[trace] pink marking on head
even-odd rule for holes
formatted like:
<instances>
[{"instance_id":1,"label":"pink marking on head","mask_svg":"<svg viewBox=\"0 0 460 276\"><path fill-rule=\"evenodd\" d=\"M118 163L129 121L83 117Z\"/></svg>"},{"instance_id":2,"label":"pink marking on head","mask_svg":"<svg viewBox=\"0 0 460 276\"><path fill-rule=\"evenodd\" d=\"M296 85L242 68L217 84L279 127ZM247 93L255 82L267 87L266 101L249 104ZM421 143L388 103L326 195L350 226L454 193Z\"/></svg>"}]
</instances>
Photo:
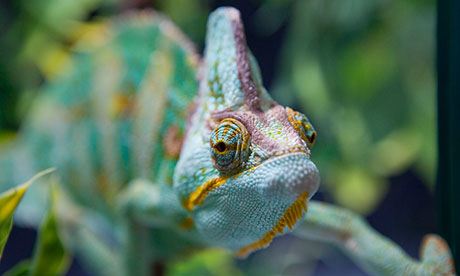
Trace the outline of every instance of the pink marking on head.
<instances>
[{"instance_id":1,"label":"pink marking on head","mask_svg":"<svg viewBox=\"0 0 460 276\"><path fill-rule=\"evenodd\" d=\"M277 105L265 112L239 111L235 111L227 110L213 113L211 117L215 121L220 121L226 118L232 118L241 122L247 129L251 136L251 143L255 144L271 155L275 156L294 151L301 151L310 154L309 150L306 146L300 135L291 124L288 119L284 107ZM264 126L270 127L270 120L276 120L282 124L283 132L289 137L290 145L288 145L269 137L258 128L256 124L257 121Z\"/></svg>"},{"instance_id":2,"label":"pink marking on head","mask_svg":"<svg viewBox=\"0 0 460 276\"><path fill-rule=\"evenodd\" d=\"M233 34L235 42L236 52L236 64L238 73L238 77L242 85L242 88L244 93L245 103L249 109L255 112L261 112L260 100L259 97L260 91L257 90L253 80L251 71L247 45L242 22L239 11L233 8L226 9L226 13L232 24Z\"/></svg>"}]
</instances>

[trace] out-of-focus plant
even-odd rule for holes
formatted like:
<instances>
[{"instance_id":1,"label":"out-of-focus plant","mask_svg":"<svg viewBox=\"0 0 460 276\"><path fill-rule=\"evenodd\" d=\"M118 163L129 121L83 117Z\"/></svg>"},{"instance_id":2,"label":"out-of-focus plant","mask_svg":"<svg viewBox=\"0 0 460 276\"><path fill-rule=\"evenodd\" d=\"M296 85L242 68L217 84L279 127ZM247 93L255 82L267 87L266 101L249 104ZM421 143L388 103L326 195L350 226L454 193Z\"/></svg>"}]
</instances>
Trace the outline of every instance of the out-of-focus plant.
<instances>
[{"instance_id":1,"label":"out-of-focus plant","mask_svg":"<svg viewBox=\"0 0 460 276\"><path fill-rule=\"evenodd\" d=\"M204 38L206 30L206 24L207 18L211 10L209 6L210 0L177 0L173 1L162 0L158 1L155 1L155 9L156 9L166 14L174 23L178 25L183 32L197 45L201 47L204 45Z\"/></svg>"},{"instance_id":2,"label":"out-of-focus plant","mask_svg":"<svg viewBox=\"0 0 460 276\"><path fill-rule=\"evenodd\" d=\"M10 232L12 228L13 222L13 215L14 211L22 198L25 192L31 183L26 183L16 188L11 189L0 194L0 207L1 205L0 212L0 260L3 254L3 250Z\"/></svg>"},{"instance_id":3,"label":"out-of-focus plant","mask_svg":"<svg viewBox=\"0 0 460 276\"><path fill-rule=\"evenodd\" d=\"M388 177L399 174L410 168L414 168L430 186L433 181L435 156L435 93L433 68L434 12L432 1L393 1L377 0L327 1L314 0L310 1L293 1L289 21L289 28L279 66L278 78L271 90L278 101L286 105L295 106L309 115L318 132L318 141L313 150L313 157L322 172L322 178L327 190L337 202L362 213L369 213L386 194ZM269 1L268 5L275 7L282 4L278 1Z\"/></svg>"},{"instance_id":4,"label":"out-of-focus plant","mask_svg":"<svg viewBox=\"0 0 460 276\"><path fill-rule=\"evenodd\" d=\"M186 259L182 259L171 264L166 274L169 276L196 275L223 276L228 275L243 276L242 272L235 267L234 258L230 252L220 249L213 248L205 250L197 254L192 255Z\"/></svg>"},{"instance_id":5,"label":"out-of-focus plant","mask_svg":"<svg viewBox=\"0 0 460 276\"><path fill-rule=\"evenodd\" d=\"M53 201L51 199L51 205L47 214L43 220L38 233L38 238L32 258L29 260L24 260L3 275L12 276L27 275L31 276L40 275L61 275L67 270L69 263L69 257L62 243L58 233L58 228ZM39 173L27 182L19 186L6 191L0 194L0 261L2 256L2 252L11 230L13 222L13 216L14 212L24 195L26 191L35 180L46 174L50 173L54 169L49 169Z\"/></svg>"},{"instance_id":6,"label":"out-of-focus plant","mask_svg":"<svg viewBox=\"0 0 460 276\"><path fill-rule=\"evenodd\" d=\"M104 0L87 0L79 1L57 0L13 1L0 5L0 22L4 27L0 27L4 34L0 38L0 50L2 54L0 58L0 88L2 92L0 104L0 125L3 130L17 128L25 113L36 95L37 89L43 81L55 77L70 61L70 52L76 41L92 29L94 21L99 21L126 12L127 7L135 8L138 1ZM165 13L177 24L195 41L202 47L206 21L209 10L209 1L187 0L167 1L163 0L155 1L145 1L144 6L151 7ZM0 129L0 138L3 133Z\"/></svg>"}]
</instances>

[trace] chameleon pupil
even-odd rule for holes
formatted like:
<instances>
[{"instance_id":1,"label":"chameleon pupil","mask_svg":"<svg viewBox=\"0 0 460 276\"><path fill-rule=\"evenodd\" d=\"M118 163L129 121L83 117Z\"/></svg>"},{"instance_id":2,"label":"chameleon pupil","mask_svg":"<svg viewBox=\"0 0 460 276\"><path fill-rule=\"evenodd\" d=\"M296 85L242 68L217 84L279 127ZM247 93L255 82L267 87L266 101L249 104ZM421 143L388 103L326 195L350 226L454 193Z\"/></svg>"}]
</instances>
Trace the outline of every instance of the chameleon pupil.
<instances>
[{"instance_id":1,"label":"chameleon pupil","mask_svg":"<svg viewBox=\"0 0 460 276\"><path fill-rule=\"evenodd\" d=\"M216 151L223 152L226 150L226 144L222 142L220 142L214 147L218 150Z\"/></svg>"},{"instance_id":2,"label":"chameleon pupil","mask_svg":"<svg viewBox=\"0 0 460 276\"><path fill-rule=\"evenodd\" d=\"M316 132L313 132L309 138L309 141L312 146L315 142L316 136Z\"/></svg>"}]
</instances>

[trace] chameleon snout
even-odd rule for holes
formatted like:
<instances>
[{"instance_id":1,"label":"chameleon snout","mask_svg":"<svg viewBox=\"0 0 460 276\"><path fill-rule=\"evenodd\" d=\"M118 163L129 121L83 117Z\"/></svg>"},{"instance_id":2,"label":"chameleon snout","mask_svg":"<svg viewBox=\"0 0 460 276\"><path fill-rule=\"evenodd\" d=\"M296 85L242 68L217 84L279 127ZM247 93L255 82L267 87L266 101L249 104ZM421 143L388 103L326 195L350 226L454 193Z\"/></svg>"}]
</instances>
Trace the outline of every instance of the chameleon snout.
<instances>
[{"instance_id":1,"label":"chameleon snout","mask_svg":"<svg viewBox=\"0 0 460 276\"><path fill-rule=\"evenodd\" d=\"M281 229L292 228L305 210L308 199L317 191L319 184L319 171L306 153L291 153L270 158L259 165L233 176L213 178L209 181L210 185L201 185L196 194L192 193L184 206L193 211L195 225L198 231L209 244L225 247L236 252L241 251L239 255L244 256L256 249L267 246L276 233L282 233ZM266 234L271 238L265 239Z\"/></svg>"},{"instance_id":2,"label":"chameleon snout","mask_svg":"<svg viewBox=\"0 0 460 276\"><path fill-rule=\"evenodd\" d=\"M260 192L263 196L272 198L274 200L281 200L294 201L297 196L304 192L308 192L309 196L310 197L314 195L318 189L320 181L319 171L313 162L309 159L308 155L300 153L294 153L272 158L268 160L260 167L260 171L258 173L264 180L260 182Z\"/></svg>"}]
</instances>

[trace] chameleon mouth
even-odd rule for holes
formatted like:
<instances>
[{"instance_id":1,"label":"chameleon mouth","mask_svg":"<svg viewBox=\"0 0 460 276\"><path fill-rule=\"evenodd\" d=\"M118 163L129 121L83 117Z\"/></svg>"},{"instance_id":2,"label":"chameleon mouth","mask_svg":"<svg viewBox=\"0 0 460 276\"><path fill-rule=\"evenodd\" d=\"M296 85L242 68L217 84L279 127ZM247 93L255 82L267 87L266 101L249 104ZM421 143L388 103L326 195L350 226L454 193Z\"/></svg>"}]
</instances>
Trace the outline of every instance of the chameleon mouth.
<instances>
[{"instance_id":1,"label":"chameleon mouth","mask_svg":"<svg viewBox=\"0 0 460 276\"><path fill-rule=\"evenodd\" d=\"M309 194L307 191L300 193L299 195L294 203L285 211L283 215L278 221L276 225L270 230L259 240L242 248L236 253L237 257L241 258L245 258L251 253L256 250L268 247L277 234L283 234L286 225L291 232L296 223L302 216L303 212L307 210L307 206L306 205Z\"/></svg>"}]
</instances>

